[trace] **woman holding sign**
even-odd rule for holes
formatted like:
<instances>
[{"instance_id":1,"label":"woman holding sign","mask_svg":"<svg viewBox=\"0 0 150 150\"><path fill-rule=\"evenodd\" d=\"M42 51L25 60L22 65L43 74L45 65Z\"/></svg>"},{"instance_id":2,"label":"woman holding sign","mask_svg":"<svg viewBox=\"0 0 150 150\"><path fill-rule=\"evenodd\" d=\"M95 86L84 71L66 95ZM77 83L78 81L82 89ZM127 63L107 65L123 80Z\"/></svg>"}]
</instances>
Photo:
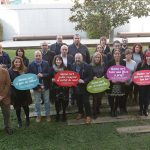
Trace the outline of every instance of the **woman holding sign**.
<instances>
[{"instance_id":1,"label":"woman holding sign","mask_svg":"<svg viewBox=\"0 0 150 150\"><path fill-rule=\"evenodd\" d=\"M148 116L148 108L150 100L150 84L145 83L148 85L139 85L139 102L140 110L139 114L141 115L145 114L143 115ZM143 63L140 63L137 68L137 70L149 70L150 73L150 52L146 52L146 54L145 54ZM148 79L150 74L146 76L148 76Z\"/></svg>"},{"instance_id":2,"label":"woman holding sign","mask_svg":"<svg viewBox=\"0 0 150 150\"><path fill-rule=\"evenodd\" d=\"M53 66L50 71L53 84L52 86L54 98L56 111L57 115L56 113L56 121L59 121L60 117L60 111L62 107L63 110L62 121L66 121L67 117L66 119L66 109L68 105L69 99L69 89L68 87L64 87L60 86L55 83L55 77L54 79L56 73L63 71L67 69L64 64L63 61L62 57L60 55L56 55L54 58L53 62Z\"/></svg>"},{"instance_id":3,"label":"woman holding sign","mask_svg":"<svg viewBox=\"0 0 150 150\"><path fill-rule=\"evenodd\" d=\"M20 90L16 89L12 84L11 89L11 101L14 107L14 108L16 111L17 118L18 122L18 126L19 128L22 127L21 111L21 107L23 107L26 117L26 126L29 126L30 122L29 117L29 104L33 103L32 102L32 100L31 95L29 90ZM11 67L8 71L9 71L9 75L10 75L11 82L13 82L15 78L22 74L26 73L27 70L25 66L24 65L22 58L18 56L16 56L12 62L12 66Z\"/></svg>"},{"instance_id":4,"label":"woman holding sign","mask_svg":"<svg viewBox=\"0 0 150 150\"><path fill-rule=\"evenodd\" d=\"M124 88L124 82L120 81L117 81L119 77L116 71L119 68L116 66L120 65L124 66L126 65L125 60L124 62L121 58L121 53L119 49L114 49L113 54L114 59L108 64L108 68L112 67L113 66L112 70L109 75L109 78L108 75L108 69L107 72L107 76L111 82L110 83L110 90L108 90L108 98L109 104L111 108L111 113L112 117L116 117L117 115L117 109L119 105L120 107L120 112L122 107L123 103L124 104L123 100L124 102L124 97L125 93ZM112 80L110 77L112 76L110 74L114 72L116 74L113 76L116 76L116 80Z\"/></svg>"},{"instance_id":5,"label":"woman holding sign","mask_svg":"<svg viewBox=\"0 0 150 150\"><path fill-rule=\"evenodd\" d=\"M94 54L92 58L92 67L93 75L93 79L102 78L100 77L104 76L105 70L106 69L104 64L103 61L101 53L98 52L94 53ZM99 113L99 109L101 104L102 96L103 98L103 93L95 93L97 94L93 94L93 117L96 118L98 113Z\"/></svg>"}]
</instances>

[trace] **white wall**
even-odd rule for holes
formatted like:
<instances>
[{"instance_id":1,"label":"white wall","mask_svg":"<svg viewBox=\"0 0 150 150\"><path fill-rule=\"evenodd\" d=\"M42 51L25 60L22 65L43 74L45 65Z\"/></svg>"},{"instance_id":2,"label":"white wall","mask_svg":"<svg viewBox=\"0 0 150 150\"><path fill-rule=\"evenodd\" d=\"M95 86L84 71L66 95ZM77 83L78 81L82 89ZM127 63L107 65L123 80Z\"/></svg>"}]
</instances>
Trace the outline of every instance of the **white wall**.
<instances>
[{"instance_id":1,"label":"white wall","mask_svg":"<svg viewBox=\"0 0 150 150\"><path fill-rule=\"evenodd\" d=\"M72 5L70 4L59 4L35 5L37 4L31 5L32 4L28 5L18 5L14 6L10 5L9 6L5 6L5 11L4 13L0 7L0 14L5 14L5 18L1 17L4 15L0 15L0 19L5 23L3 23L4 27L4 40L11 40L13 36L18 35L27 35L31 36L48 35L55 35L59 34L66 35L71 35L77 33L79 33L83 38L87 36L85 32L79 32L75 31L74 27L75 27L73 23L69 22L70 10L70 9ZM8 21L7 22L7 23L4 22Z\"/></svg>"}]
</instances>

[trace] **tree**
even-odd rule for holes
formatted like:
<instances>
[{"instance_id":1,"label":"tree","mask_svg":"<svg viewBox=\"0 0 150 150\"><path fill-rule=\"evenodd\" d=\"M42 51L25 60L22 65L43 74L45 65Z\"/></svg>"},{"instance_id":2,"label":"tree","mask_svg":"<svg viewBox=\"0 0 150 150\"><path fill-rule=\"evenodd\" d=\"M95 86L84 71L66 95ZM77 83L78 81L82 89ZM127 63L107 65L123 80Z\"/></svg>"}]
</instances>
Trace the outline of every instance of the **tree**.
<instances>
[{"instance_id":1,"label":"tree","mask_svg":"<svg viewBox=\"0 0 150 150\"><path fill-rule=\"evenodd\" d=\"M79 30L86 31L89 37L92 38L98 38L101 36L106 36L108 37L112 30L117 27L124 24L129 22L129 20L133 17L137 17L139 18L143 16L148 16L150 11L150 0L85 0L82 3L78 0L74 0L74 4L72 8L70 9L72 13L72 15L69 19L71 22L76 23L75 30Z\"/></svg>"}]
</instances>

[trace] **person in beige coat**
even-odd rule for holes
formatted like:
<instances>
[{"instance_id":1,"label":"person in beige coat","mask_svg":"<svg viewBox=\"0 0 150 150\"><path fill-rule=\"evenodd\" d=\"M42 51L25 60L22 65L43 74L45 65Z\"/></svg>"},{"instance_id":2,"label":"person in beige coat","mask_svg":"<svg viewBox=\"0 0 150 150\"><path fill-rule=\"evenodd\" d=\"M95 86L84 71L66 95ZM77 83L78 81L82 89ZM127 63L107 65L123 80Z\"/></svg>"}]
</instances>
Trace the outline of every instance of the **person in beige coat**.
<instances>
[{"instance_id":1,"label":"person in beige coat","mask_svg":"<svg viewBox=\"0 0 150 150\"><path fill-rule=\"evenodd\" d=\"M4 119L5 131L7 132L5 133L12 134L13 132L11 128L10 119L10 93L9 95L10 88L10 84L11 84L9 75L7 70L3 68L2 69L2 65L0 65L0 105Z\"/></svg>"}]
</instances>

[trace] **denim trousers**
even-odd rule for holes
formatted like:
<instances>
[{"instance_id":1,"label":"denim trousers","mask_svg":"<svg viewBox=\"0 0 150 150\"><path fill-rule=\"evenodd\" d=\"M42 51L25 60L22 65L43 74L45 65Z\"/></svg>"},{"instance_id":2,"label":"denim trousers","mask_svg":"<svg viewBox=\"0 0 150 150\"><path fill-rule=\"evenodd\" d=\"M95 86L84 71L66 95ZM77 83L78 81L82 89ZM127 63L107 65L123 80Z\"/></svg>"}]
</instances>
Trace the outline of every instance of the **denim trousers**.
<instances>
[{"instance_id":1,"label":"denim trousers","mask_svg":"<svg viewBox=\"0 0 150 150\"><path fill-rule=\"evenodd\" d=\"M41 116L41 96L44 101L45 111L45 115L48 116L50 115L50 108L49 93L49 89L41 91L38 91L34 90L35 104L35 110L36 116Z\"/></svg>"}]
</instances>

